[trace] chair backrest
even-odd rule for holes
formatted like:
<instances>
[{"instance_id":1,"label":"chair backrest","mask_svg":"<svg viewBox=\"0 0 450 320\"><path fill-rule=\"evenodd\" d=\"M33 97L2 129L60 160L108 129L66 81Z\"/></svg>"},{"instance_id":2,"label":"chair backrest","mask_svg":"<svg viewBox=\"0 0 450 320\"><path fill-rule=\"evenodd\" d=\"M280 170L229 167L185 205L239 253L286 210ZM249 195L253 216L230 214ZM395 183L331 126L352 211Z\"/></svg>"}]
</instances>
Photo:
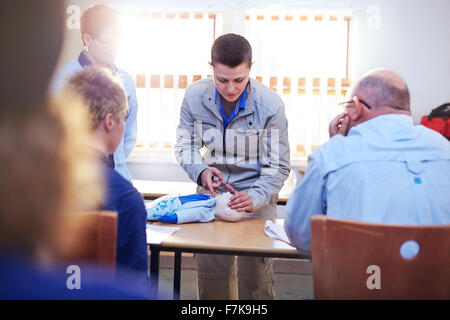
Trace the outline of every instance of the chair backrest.
<instances>
[{"instance_id":1,"label":"chair backrest","mask_svg":"<svg viewBox=\"0 0 450 320\"><path fill-rule=\"evenodd\" d=\"M330 218L322 215L312 216L311 223L312 258L313 268L314 298L319 299L450 299L450 225L420 226L410 226L366 223ZM420 249L415 256L404 258L400 252L402 245L408 246L413 240Z\"/></svg>"},{"instance_id":2,"label":"chair backrest","mask_svg":"<svg viewBox=\"0 0 450 320\"><path fill-rule=\"evenodd\" d=\"M72 260L88 262L97 264L106 268L105 270L111 270L111 275L115 274L117 238L117 212L113 211L94 211L92 212L82 213L77 220L76 232L77 236L76 243L69 252L64 253L64 258Z\"/></svg>"}]
</instances>

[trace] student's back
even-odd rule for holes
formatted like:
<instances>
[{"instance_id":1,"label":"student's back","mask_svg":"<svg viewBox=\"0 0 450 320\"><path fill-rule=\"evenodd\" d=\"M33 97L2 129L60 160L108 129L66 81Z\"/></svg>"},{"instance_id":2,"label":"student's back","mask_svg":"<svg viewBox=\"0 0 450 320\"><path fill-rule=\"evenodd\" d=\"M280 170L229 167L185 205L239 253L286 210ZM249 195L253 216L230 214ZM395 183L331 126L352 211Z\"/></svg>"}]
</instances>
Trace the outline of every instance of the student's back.
<instances>
[{"instance_id":1,"label":"student's back","mask_svg":"<svg viewBox=\"0 0 450 320\"><path fill-rule=\"evenodd\" d=\"M148 261L146 239L146 212L143 200L141 194L134 188L132 184L111 168L105 165L103 169L106 180L106 196L101 209L112 210L118 212L118 226L116 259L118 267L129 271L125 274L117 273L119 278L128 277L134 278L139 282L146 282L148 269Z\"/></svg>"},{"instance_id":2,"label":"student's back","mask_svg":"<svg viewBox=\"0 0 450 320\"><path fill-rule=\"evenodd\" d=\"M325 190L327 209L326 214L331 217L369 222L380 222L398 224L435 224L450 223L450 198L447 193L450 188L450 144L437 133L422 126L414 126L410 117L403 115L383 115L352 128L347 137L336 136L313 157L321 158L322 174L327 177Z\"/></svg>"},{"instance_id":3,"label":"student's back","mask_svg":"<svg viewBox=\"0 0 450 320\"><path fill-rule=\"evenodd\" d=\"M94 151L93 159L99 159L106 189L105 196L102 201L101 209L112 210L118 212L117 263L119 267L126 268L135 273L137 278L146 281L148 264L147 259L146 228L146 211L142 197L132 184L114 170L112 162L108 156L113 153L122 140L125 127L125 120L128 106L126 93L118 78L113 76L109 70L92 66L87 66L72 77L63 90L64 94L75 94L81 97L89 115L89 123L91 134L89 144Z\"/></svg>"}]
</instances>

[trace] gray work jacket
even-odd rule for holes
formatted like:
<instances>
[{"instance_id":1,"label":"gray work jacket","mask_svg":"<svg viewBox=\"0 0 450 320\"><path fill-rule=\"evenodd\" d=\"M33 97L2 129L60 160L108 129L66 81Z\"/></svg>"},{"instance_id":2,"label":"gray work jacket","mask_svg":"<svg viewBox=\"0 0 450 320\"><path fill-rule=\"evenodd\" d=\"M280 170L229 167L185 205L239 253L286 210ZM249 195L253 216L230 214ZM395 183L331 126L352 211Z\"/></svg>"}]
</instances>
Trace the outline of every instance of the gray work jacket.
<instances>
[{"instance_id":1,"label":"gray work jacket","mask_svg":"<svg viewBox=\"0 0 450 320\"><path fill-rule=\"evenodd\" d=\"M253 201L253 212L247 216L275 217L278 194L290 172L290 156L288 138L288 127L284 104L280 97L271 90L254 79L250 79L247 89L247 96L244 109L239 109L233 120L224 129L224 121L219 109L215 102L216 89L212 78L198 80L187 88L180 112L180 123L177 130L177 142L175 146L175 153L177 161L193 181L197 182L201 172L209 167L214 167L221 171L223 176L223 182L218 191L226 193L225 184L229 183L238 191L247 191Z\"/></svg>"}]
</instances>

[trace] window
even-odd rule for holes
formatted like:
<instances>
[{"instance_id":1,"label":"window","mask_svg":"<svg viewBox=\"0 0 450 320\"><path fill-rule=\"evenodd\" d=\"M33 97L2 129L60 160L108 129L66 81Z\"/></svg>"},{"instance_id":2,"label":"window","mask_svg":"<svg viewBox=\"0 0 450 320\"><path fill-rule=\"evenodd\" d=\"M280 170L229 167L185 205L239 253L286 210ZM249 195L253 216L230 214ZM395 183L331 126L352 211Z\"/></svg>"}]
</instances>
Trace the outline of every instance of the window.
<instances>
[{"instance_id":1,"label":"window","mask_svg":"<svg viewBox=\"0 0 450 320\"><path fill-rule=\"evenodd\" d=\"M123 13L122 19L124 31L127 36L122 42L117 61L120 66L132 74L136 81L138 105L138 129L137 144L133 154L150 154L173 153L172 149L176 140L176 128L178 124L180 108L186 87L194 81L206 77L210 71L208 62L210 49L214 40L215 24L215 15L202 12L182 12L172 13L150 12L146 13L138 12Z\"/></svg>"},{"instance_id":2,"label":"window","mask_svg":"<svg viewBox=\"0 0 450 320\"><path fill-rule=\"evenodd\" d=\"M280 95L286 106L286 114L289 121L289 137L291 149L291 159L303 158L313 151L316 147L328 140L328 124L339 112L337 104L346 93L349 85L348 74L348 33L350 17L346 12L333 12L295 11L283 12L271 10L263 11L248 10L244 27L246 36L254 48L254 65L252 69L252 76L269 87Z\"/></svg>"},{"instance_id":3,"label":"window","mask_svg":"<svg viewBox=\"0 0 450 320\"><path fill-rule=\"evenodd\" d=\"M255 63L252 68L251 76L277 92L285 103L288 120L292 160L303 159L319 145L328 141L328 122L339 112L337 103L343 99L349 86L348 69L349 27L351 16L349 12L298 10L245 10L242 34L249 40L253 48L253 59ZM210 51L214 38L224 32L220 13L202 12L145 12L123 12L124 29L127 35L122 44L117 63L136 78L139 108L138 119L138 140L133 155L142 154L151 156L172 155L179 118L179 112L186 87L194 81L208 76L211 72L209 67Z\"/></svg>"}]
</instances>

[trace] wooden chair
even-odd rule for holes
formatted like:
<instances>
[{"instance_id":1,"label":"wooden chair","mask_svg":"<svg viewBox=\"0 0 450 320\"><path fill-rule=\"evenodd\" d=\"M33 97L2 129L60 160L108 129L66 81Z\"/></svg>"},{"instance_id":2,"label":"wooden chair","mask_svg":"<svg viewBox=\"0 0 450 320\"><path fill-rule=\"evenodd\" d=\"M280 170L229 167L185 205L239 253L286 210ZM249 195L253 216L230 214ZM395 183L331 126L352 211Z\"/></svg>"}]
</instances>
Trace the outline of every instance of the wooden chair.
<instances>
[{"instance_id":1,"label":"wooden chair","mask_svg":"<svg viewBox=\"0 0 450 320\"><path fill-rule=\"evenodd\" d=\"M312 217L311 221L312 233L312 252L314 295L315 299L450 299L450 225L422 226L411 226L365 223L331 218L317 215ZM412 240L419 244L419 252L413 258L404 258L400 253L401 246L406 242Z\"/></svg>"},{"instance_id":2,"label":"wooden chair","mask_svg":"<svg viewBox=\"0 0 450 320\"><path fill-rule=\"evenodd\" d=\"M115 274L116 258L117 236L117 212L113 211L94 211L80 214L74 226L76 240L69 250L65 253L63 258L69 260L93 263L106 268L111 271L111 276Z\"/></svg>"}]
</instances>

